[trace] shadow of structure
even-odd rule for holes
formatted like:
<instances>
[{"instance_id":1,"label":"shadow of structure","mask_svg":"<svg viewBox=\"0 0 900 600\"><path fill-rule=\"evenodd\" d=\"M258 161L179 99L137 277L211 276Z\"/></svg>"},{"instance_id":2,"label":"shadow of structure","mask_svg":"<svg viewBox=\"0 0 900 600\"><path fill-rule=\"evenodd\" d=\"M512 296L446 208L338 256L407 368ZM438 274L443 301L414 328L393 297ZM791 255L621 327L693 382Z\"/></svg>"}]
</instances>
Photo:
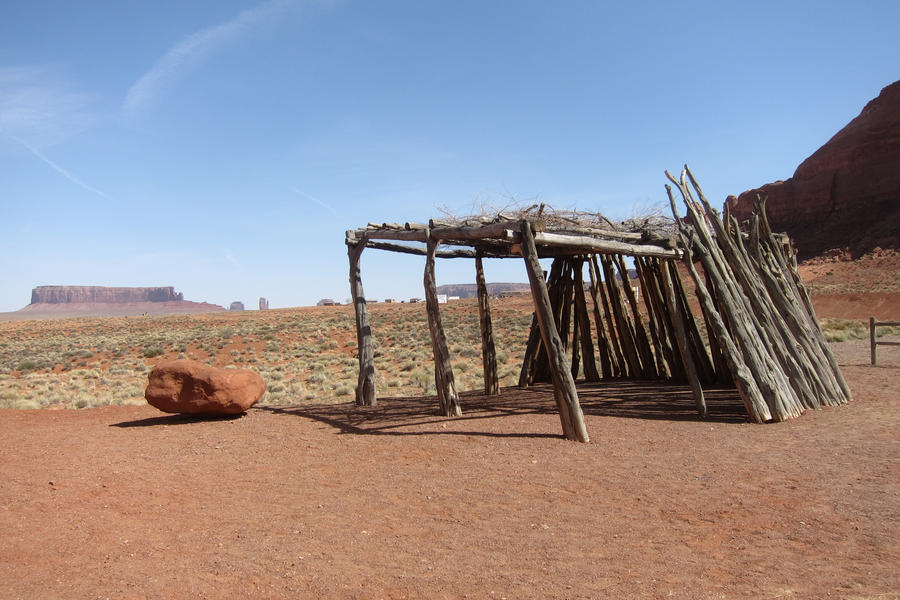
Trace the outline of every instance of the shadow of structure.
<instances>
[{"instance_id":1,"label":"shadow of structure","mask_svg":"<svg viewBox=\"0 0 900 600\"><path fill-rule=\"evenodd\" d=\"M462 417L445 417L439 414L436 397L413 397L379 398L377 406L358 406L352 403L287 407L259 406L253 409L307 418L329 425L343 433L362 435L468 435L498 437L535 437L558 438L563 436L555 433L507 433L492 431L467 430L466 424L481 420L520 415L558 415L551 384L537 384L529 388L505 387L499 396L486 396L480 392L462 392L460 400L464 411ZM584 416L592 416L675 421L700 421L689 386L657 381L617 380L612 382L578 383L578 393ZM709 415L703 422L748 423L747 413L735 389L731 388L704 389Z\"/></svg>"}]
</instances>

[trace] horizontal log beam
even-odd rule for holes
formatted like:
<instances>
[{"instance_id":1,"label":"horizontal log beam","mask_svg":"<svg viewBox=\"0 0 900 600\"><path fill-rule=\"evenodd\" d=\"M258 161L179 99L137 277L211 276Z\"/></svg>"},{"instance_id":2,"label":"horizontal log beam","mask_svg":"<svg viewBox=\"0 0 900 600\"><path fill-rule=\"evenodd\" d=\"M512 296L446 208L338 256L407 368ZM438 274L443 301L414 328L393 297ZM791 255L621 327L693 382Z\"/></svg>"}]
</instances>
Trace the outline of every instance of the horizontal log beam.
<instances>
[{"instance_id":1,"label":"horizontal log beam","mask_svg":"<svg viewBox=\"0 0 900 600\"><path fill-rule=\"evenodd\" d=\"M465 226L455 227L447 227L433 228L431 231L432 237L438 240L471 240L494 239L506 240L513 236L513 229L517 226L517 222L499 222L486 225L470 227Z\"/></svg>"},{"instance_id":2,"label":"horizontal log beam","mask_svg":"<svg viewBox=\"0 0 900 600\"><path fill-rule=\"evenodd\" d=\"M354 244L363 239L381 239L401 241L411 241L426 242L426 231L422 230L406 230L402 229L398 230L384 229L362 229L360 230L350 230L346 232L346 243L350 244Z\"/></svg>"},{"instance_id":3,"label":"horizontal log beam","mask_svg":"<svg viewBox=\"0 0 900 600\"><path fill-rule=\"evenodd\" d=\"M386 242L368 241L365 246L369 248L421 256L426 256L427 252L425 248L420 248ZM435 256L439 258L475 258L476 254L475 250L471 250L457 249L459 250L441 251L436 251Z\"/></svg>"},{"instance_id":4,"label":"horizontal log beam","mask_svg":"<svg viewBox=\"0 0 900 600\"><path fill-rule=\"evenodd\" d=\"M597 238L587 234L574 235L549 232L535 232L534 237L539 257L549 257L579 254L618 254L632 256L647 256L661 258L680 258L684 255L680 249L667 248L653 243L637 243ZM517 223L505 221L477 227L438 227L430 230L433 239L453 245L480 246L479 242L501 246L508 244L508 249L504 250L495 247L485 253L486 257L521 257L521 237L519 232L511 229ZM346 243L351 245L367 239L367 247L378 248L368 240L383 240L425 242L428 231L417 229L359 229L346 231ZM381 249L420 255L425 255L415 249L385 246ZM470 257L466 253L442 257ZM667 244L668 240L662 239L659 244Z\"/></svg>"},{"instance_id":5,"label":"horizontal log beam","mask_svg":"<svg viewBox=\"0 0 900 600\"><path fill-rule=\"evenodd\" d=\"M587 236L578 236L544 232L534 234L536 245L569 248L576 248L603 254L619 254L633 256L649 256L663 258L681 258L683 255L681 251L676 249L669 249L654 245L646 244L636 244L606 240L601 240Z\"/></svg>"}]
</instances>

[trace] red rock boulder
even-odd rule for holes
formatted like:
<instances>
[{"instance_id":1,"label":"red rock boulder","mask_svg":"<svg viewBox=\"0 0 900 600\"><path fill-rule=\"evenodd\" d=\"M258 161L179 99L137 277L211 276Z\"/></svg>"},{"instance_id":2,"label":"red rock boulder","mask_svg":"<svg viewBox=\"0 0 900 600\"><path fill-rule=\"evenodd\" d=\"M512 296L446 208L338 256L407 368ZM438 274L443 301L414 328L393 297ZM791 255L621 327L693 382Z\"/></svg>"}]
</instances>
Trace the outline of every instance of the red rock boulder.
<instances>
[{"instance_id":1,"label":"red rock boulder","mask_svg":"<svg viewBox=\"0 0 900 600\"><path fill-rule=\"evenodd\" d=\"M149 404L165 412L174 413L217 415L231 415L243 413L256 403L265 392L266 386L262 378L252 371L237 369L218 369L193 360L169 360L159 362L149 375L149 381L144 395Z\"/></svg>"}]
</instances>

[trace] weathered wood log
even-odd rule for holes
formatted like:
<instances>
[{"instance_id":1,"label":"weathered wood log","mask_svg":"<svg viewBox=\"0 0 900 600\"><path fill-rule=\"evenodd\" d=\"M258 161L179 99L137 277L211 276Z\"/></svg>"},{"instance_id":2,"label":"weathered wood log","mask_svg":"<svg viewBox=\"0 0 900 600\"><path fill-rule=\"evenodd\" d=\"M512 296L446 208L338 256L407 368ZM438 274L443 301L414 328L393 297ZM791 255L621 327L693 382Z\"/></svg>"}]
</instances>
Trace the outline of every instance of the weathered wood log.
<instances>
[{"instance_id":1,"label":"weathered wood log","mask_svg":"<svg viewBox=\"0 0 900 600\"><path fill-rule=\"evenodd\" d=\"M613 367L614 358L611 354L611 345L605 330L600 302L598 295L599 281L599 277L596 272L595 261L595 257L589 256L587 261L590 281L590 291L591 297L598 343L598 351L601 362L602 377L605 379L611 378L617 374Z\"/></svg>"},{"instance_id":2,"label":"weathered wood log","mask_svg":"<svg viewBox=\"0 0 900 600\"><path fill-rule=\"evenodd\" d=\"M529 332L529 336L524 353L522 366L520 372L518 383L518 387L529 387L533 382L533 371L535 363L535 356L541 347L541 336L536 314L533 314L531 326Z\"/></svg>"},{"instance_id":3,"label":"weathered wood log","mask_svg":"<svg viewBox=\"0 0 900 600\"><path fill-rule=\"evenodd\" d=\"M667 173L670 180L678 186L689 212L697 238L693 240L694 249L717 290L722 308L726 313L733 329L733 333L741 348L744 362L750 370L774 419L780 421L797 416L801 413L800 404L783 371L759 337L759 330L753 322L752 312L745 297L739 288L719 246L706 225L707 216L696 203L682 176L681 183Z\"/></svg>"},{"instance_id":4,"label":"weathered wood log","mask_svg":"<svg viewBox=\"0 0 900 600\"><path fill-rule=\"evenodd\" d=\"M600 375L597 369L592 340L592 333L584 293L583 269L584 259L577 259L573 268L575 318L576 322L575 330L579 331L581 352L583 358L585 379L592 382L600 380Z\"/></svg>"},{"instance_id":5,"label":"weathered wood log","mask_svg":"<svg viewBox=\"0 0 900 600\"><path fill-rule=\"evenodd\" d=\"M596 279L598 290L602 303L610 342L611 354L614 360L614 369L616 377L626 377L630 374L628 368L628 361L625 359L622 347L621 335L616 330L615 322L608 296L606 290L606 283L602 281L600 273L601 269L597 255L591 255L592 268L592 272Z\"/></svg>"},{"instance_id":6,"label":"weathered wood log","mask_svg":"<svg viewBox=\"0 0 900 600\"><path fill-rule=\"evenodd\" d=\"M688 297L679 272L677 268L670 270L671 279L676 292L676 298L680 306L689 343L692 350L697 370L702 382L711 383L715 381L715 375L714 370L695 319L688 302ZM670 263L670 268L675 267L675 263Z\"/></svg>"},{"instance_id":7,"label":"weathered wood log","mask_svg":"<svg viewBox=\"0 0 900 600\"><path fill-rule=\"evenodd\" d=\"M555 325L558 327L561 317L561 299L563 283L567 266L565 258L558 257L553 260L546 283ZM536 383L550 382L552 378L550 370L549 356L543 345L543 339L539 338L538 350L534 356L535 363L532 369L531 379L529 384ZM560 334L564 347L567 347L568 339Z\"/></svg>"},{"instance_id":8,"label":"weathered wood log","mask_svg":"<svg viewBox=\"0 0 900 600\"><path fill-rule=\"evenodd\" d=\"M821 351L816 334L811 326L807 313L788 282L792 277L782 270L775 255L778 249L770 246L768 242L774 242L774 238L767 238L765 243L758 234L750 237L750 251L759 274L770 295L773 306L785 329L783 334L797 358L817 397L819 404L828 406L840 404L848 401L826 355ZM753 231L758 233L760 222L758 216L754 215L752 222Z\"/></svg>"},{"instance_id":9,"label":"weathered wood log","mask_svg":"<svg viewBox=\"0 0 900 600\"><path fill-rule=\"evenodd\" d=\"M551 372L553 380L554 395L559 412L564 435L567 439L585 442L589 442L589 437L578 398L576 387L570 371L566 354L561 340L555 326L548 293L537 254L530 223L524 220L521 227L522 246L526 268L532 292L535 309L545 349L550 357Z\"/></svg>"},{"instance_id":10,"label":"weathered wood log","mask_svg":"<svg viewBox=\"0 0 900 600\"><path fill-rule=\"evenodd\" d=\"M604 279L616 328L616 333L621 345L628 371L628 377L643 377L645 372L636 346L634 328L625 307L613 268L612 260L609 256L600 255L600 261L604 274ZM623 283L628 285L627 280Z\"/></svg>"},{"instance_id":11,"label":"weathered wood log","mask_svg":"<svg viewBox=\"0 0 900 600\"><path fill-rule=\"evenodd\" d=\"M513 230L516 226L516 222L500 222L486 225L467 227L466 226L433 228L431 230L431 235L434 239L441 240L470 240L497 239L512 240L514 236Z\"/></svg>"},{"instance_id":12,"label":"weathered wood log","mask_svg":"<svg viewBox=\"0 0 900 600\"><path fill-rule=\"evenodd\" d=\"M415 230L369 229L363 230L347 231L347 242L351 243L356 240L364 238L369 239L383 239L399 241L411 241L426 242L426 232L422 230Z\"/></svg>"},{"instance_id":13,"label":"weathered wood log","mask_svg":"<svg viewBox=\"0 0 900 600\"><path fill-rule=\"evenodd\" d=\"M734 385L728 365L722 353L722 349L717 336L712 335L712 329L710 323L710 318L705 306L701 304L701 313L706 326L707 338L709 344L710 356L715 374L717 384L733 386ZM711 297L713 306L718 310L718 302L713 288L708 275L704 274L706 287ZM725 327L728 328L728 324L725 320ZM719 310L720 316L724 319L724 317Z\"/></svg>"},{"instance_id":14,"label":"weathered wood log","mask_svg":"<svg viewBox=\"0 0 900 600\"><path fill-rule=\"evenodd\" d=\"M780 272L779 282L783 282L791 292L784 295L792 304L797 306L796 312L803 317L815 343L819 353L826 364L843 397L842 403L852 399L852 393L846 382L821 328L807 290L800 277L795 256L789 244L778 243L769 225L765 210L764 198L760 198L757 202L757 211L759 215L761 234L771 248L771 256L778 267L772 268L776 274Z\"/></svg>"},{"instance_id":15,"label":"weathered wood log","mask_svg":"<svg viewBox=\"0 0 900 600\"><path fill-rule=\"evenodd\" d=\"M769 371L783 395L772 399L777 418L779 410L784 410L783 419L799 415L806 408L816 408L826 393L815 376L809 377L810 368L804 364L804 356L793 349L793 337L785 324L784 317L776 312L773 301L760 278L744 247L740 230L735 226L732 234L706 199L701 189L686 167L685 172L689 178L715 235L718 249L732 276L736 299L743 301L747 322L751 325L762 344L762 359L772 361L779 368ZM758 239L758 230L751 232L751 237Z\"/></svg>"},{"instance_id":16,"label":"weathered wood log","mask_svg":"<svg viewBox=\"0 0 900 600\"><path fill-rule=\"evenodd\" d=\"M445 416L458 416L462 414L451 363L449 350L441 319L436 289L434 269L435 269L435 258L434 253L439 242L429 237L427 241L427 249L426 264L424 274L424 282L427 316L432 342L434 361L436 389L441 412Z\"/></svg>"},{"instance_id":17,"label":"weathered wood log","mask_svg":"<svg viewBox=\"0 0 900 600\"><path fill-rule=\"evenodd\" d=\"M349 265L349 279L356 320L357 340L359 371L355 396L357 405L375 405L377 401L375 380L374 349L371 330L361 276L360 262L361 254L365 247L365 239L361 242L353 245L348 245Z\"/></svg>"},{"instance_id":18,"label":"weathered wood log","mask_svg":"<svg viewBox=\"0 0 900 600\"><path fill-rule=\"evenodd\" d=\"M536 244L548 246L576 248L584 254L591 253L596 253L616 255L625 254L633 256L652 256L664 258L681 258L681 251L677 249L671 249L649 244L626 243L609 240L600 240L587 236L576 236L546 232L535 234Z\"/></svg>"},{"instance_id":19,"label":"weathered wood log","mask_svg":"<svg viewBox=\"0 0 900 600\"><path fill-rule=\"evenodd\" d=\"M499 380L497 370L497 363L495 347L493 336L490 308L483 267L482 259L479 254L475 259L478 302L480 327L482 340L482 354L484 386L484 395L499 395Z\"/></svg>"},{"instance_id":20,"label":"weathered wood log","mask_svg":"<svg viewBox=\"0 0 900 600\"><path fill-rule=\"evenodd\" d=\"M622 255L611 257L619 272L625 298L631 310L631 314L634 331L634 336L636 347L641 359L644 377L658 377L655 360L648 335L643 323L629 272Z\"/></svg>"},{"instance_id":21,"label":"weathered wood log","mask_svg":"<svg viewBox=\"0 0 900 600\"><path fill-rule=\"evenodd\" d=\"M671 335L666 331L665 318L665 311L661 308L654 272L659 269L659 259L647 257L635 258L635 265L641 286L641 290L647 312L650 332L657 364L657 370L661 377L676 378L680 376L684 376L684 372L677 369L679 364L675 359L670 342Z\"/></svg>"},{"instance_id":22,"label":"weathered wood log","mask_svg":"<svg viewBox=\"0 0 900 600\"><path fill-rule=\"evenodd\" d=\"M408 254L419 256L427 256L427 249L386 242L368 241L365 247L370 248ZM474 258L476 255L475 251L460 249L446 251L436 251L434 255L438 258Z\"/></svg>"},{"instance_id":23,"label":"weathered wood log","mask_svg":"<svg viewBox=\"0 0 900 600\"><path fill-rule=\"evenodd\" d=\"M754 374L746 365L741 352L712 303L712 300L702 280L694 267L691 253L692 241L686 232L686 228L679 223L681 240L686 253L685 264L694 282L697 296L710 315L711 334L718 337L723 348L723 354L727 362L739 394L751 419L759 424L771 420L772 416L761 390L757 384ZM671 188L666 186L674 214L677 220L678 215L671 192Z\"/></svg>"},{"instance_id":24,"label":"weathered wood log","mask_svg":"<svg viewBox=\"0 0 900 600\"><path fill-rule=\"evenodd\" d=\"M672 316L675 332L676 343L681 355L689 384L692 390L699 416L704 419L708 416L708 412L694 359L693 353L688 343L682 310L676 299L675 290L671 278L671 273L674 268L673 264L666 264L660 269L664 290L666 303L669 311Z\"/></svg>"}]
</instances>

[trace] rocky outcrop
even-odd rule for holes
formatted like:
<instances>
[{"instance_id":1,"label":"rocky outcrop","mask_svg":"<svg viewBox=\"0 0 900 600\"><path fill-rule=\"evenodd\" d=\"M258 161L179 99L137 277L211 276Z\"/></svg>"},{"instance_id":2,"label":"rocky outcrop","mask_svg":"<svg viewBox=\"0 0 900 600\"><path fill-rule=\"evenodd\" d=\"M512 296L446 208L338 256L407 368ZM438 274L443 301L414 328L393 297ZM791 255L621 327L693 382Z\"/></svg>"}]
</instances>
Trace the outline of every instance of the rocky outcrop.
<instances>
[{"instance_id":1,"label":"rocky outcrop","mask_svg":"<svg viewBox=\"0 0 900 600\"><path fill-rule=\"evenodd\" d=\"M869 102L858 116L836 134L823 146L800 164L790 179L772 183L727 199L726 206L739 219L748 218L753 209L753 201L759 193L767 196L766 211L773 229L787 232L794 240L801 258L821 255L833 249L847 250L854 258L876 248L900 248L900 80L884 88L878 97Z\"/></svg>"},{"instance_id":2,"label":"rocky outcrop","mask_svg":"<svg viewBox=\"0 0 900 600\"><path fill-rule=\"evenodd\" d=\"M176 293L174 287L111 287L89 286L38 286L32 290L31 304L40 304L121 303L144 302L162 302L183 301L184 297L182 293Z\"/></svg>"},{"instance_id":3,"label":"rocky outcrop","mask_svg":"<svg viewBox=\"0 0 900 600\"><path fill-rule=\"evenodd\" d=\"M265 381L253 371L241 369L218 369L194 360L169 360L159 362L149 374L145 397L149 404L164 412L172 413L218 415L233 415L245 412L260 399L266 388Z\"/></svg>"},{"instance_id":4,"label":"rocky outcrop","mask_svg":"<svg viewBox=\"0 0 900 600\"><path fill-rule=\"evenodd\" d=\"M259 300L259 310L261 311L268 310L269 308L269 304L268 300L264 297L260 297Z\"/></svg>"},{"instance_id":5,"label":"rocky outcrop","mask_svg":"<svg viewBox=\"0 0 900 600\"><path fill-rule=\"evenodd\" d=\"M235 301L231 303L229 307L229 311L244 311L245 309L245 305L240 301Z\"/></svg>"}]
</instances>

